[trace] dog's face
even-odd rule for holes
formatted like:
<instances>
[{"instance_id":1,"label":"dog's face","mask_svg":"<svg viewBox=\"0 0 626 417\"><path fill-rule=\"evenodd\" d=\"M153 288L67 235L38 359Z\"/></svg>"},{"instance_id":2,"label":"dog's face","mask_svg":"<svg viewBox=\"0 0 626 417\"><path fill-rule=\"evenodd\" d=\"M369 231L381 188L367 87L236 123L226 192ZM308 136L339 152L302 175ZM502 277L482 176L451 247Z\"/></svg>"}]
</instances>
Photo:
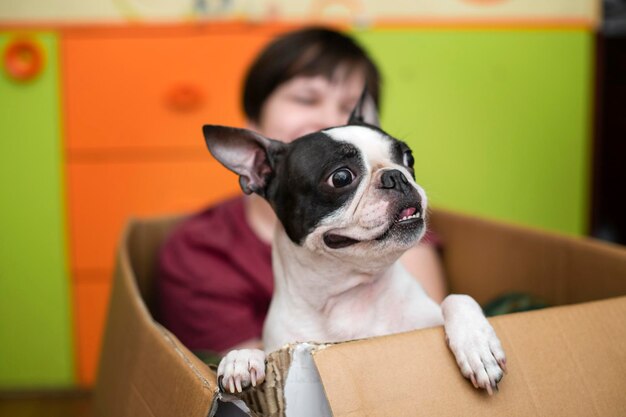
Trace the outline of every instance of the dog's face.
<instances>
[{"instance_id":1,"label":"dog's face","mask_svg":"<svg viewBox=\"0 0 626 417\"><path fill-rule=\"evenodd\" d=\"M291 240L317 251L343 252L405 249L415 243L423 233L426 196L413 179L413 158L407 145L391 137L379 129L363 125L349 125L329 129L303 137L288 146L267 191L266 197L272 205Z\"/></svg>"},{"instance_id":2,"label":"dog's face","mask_svg":"<svg viewBox=\"0 0 626 417\"><path fill-rule=\"evenodd\" d=\"M351 124L327 129L304 136L288 144L271 140L248 130L209 125L204 127L205 140L213 155L227 167L240 175L240 183L245 193L255 192L267 199L275 211L287 234L293 242L317 253L361 257L381 256L386 257L398 256L421 238L425 229L426 195L414 180L413 157L409 148L405 143L390 136L376 126L351 119Z\"/></svg>"}]
</instances>

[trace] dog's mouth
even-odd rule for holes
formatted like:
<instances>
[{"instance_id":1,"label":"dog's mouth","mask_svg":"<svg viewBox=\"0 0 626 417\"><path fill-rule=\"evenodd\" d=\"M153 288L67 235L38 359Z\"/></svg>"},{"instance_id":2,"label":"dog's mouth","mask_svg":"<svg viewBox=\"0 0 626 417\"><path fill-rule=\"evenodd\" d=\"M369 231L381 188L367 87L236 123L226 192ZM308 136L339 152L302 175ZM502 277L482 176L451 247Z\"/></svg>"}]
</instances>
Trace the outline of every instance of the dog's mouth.
<instances>
[{"instance_id":1,"label":"dog's mouth","mask_svg":"<svg viewBox=\"0 0 626 417\"><path fill-rule=\"evenodd\" d=\"M400 210L399 214L396 218L394 222L390 224L389 228L375 239L377 241L382 241L388 238L391 233L395 230L403 229L405 230L412 229L416 227L421 227L424 223L424 214L421 205L417 204L416 206L411 205Z\"/></svg>"},{"instance_id":2,"label":"dog's mouth","mask_svg":"<svg viewBox=\"0 0 626 417\"><path fill-rule=\"evenodd\" d=\"M329 248L334 249L338 249L345 248L351 246L360 242L360 241L355 239L340 235L336 234L328 233L323 236L324 242Z\"/></svg>"},{"instance_id":3,"label":"dog's mouth","mask_svg":"<svg viewBox=\"0 0 626 417\"><path fill-rule=\"evenodd\" d=\"M421 205L417 204L412 206L405 207L401 209L395 219L383 233L374 239L360 240L334 233L326 233L323 238L325 245L332 249L342 249L362 242L373 241L381 241L386 239L394 229L399 227L410 226L417 224L419 226L423 224L424 220Z\"/></svg>"},{"instance_id":4,"label":"dog's mouth","mask_svg":"<svg viewBox=\"0 0 626 417\"><path fill-rule=\"evenodd\" d=\"M394 223L397 224L411 222L418 220L422 220L422 211L420 206L416 207L408 207L401 210L400 213Z\"/></svg>"}]
</instances>

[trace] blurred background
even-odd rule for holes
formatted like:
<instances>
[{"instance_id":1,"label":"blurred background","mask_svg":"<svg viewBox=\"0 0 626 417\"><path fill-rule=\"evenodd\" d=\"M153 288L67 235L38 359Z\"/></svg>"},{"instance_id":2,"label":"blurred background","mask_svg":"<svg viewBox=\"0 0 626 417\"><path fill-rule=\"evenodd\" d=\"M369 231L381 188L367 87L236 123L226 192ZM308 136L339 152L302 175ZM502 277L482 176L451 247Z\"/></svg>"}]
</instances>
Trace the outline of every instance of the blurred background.
<instances>
[{"instance_id":1,"label":"blurred background","mask_svg":"<svg viewBox=\"0 0 626 417\"><path fill-rule=\"evenodd\" d=\"M414 150L417 178L429 194L432 205L574 236L590 236L626 244L626 0L571 0L307 0L190 0L173 2L162 0L0 0L0 359L0 413L15 415L15 398L31 399L62 392L85 399L94 384L117 244L127 218L189 212L239 192L236 179L208 156L200 130L202 123L243 125L239 86L245 70L257 51L276 34L308 24L329 24L349 31L365 46L384 72L382 125L389 133L408 142Z\"/></svg>"}]
</instances>

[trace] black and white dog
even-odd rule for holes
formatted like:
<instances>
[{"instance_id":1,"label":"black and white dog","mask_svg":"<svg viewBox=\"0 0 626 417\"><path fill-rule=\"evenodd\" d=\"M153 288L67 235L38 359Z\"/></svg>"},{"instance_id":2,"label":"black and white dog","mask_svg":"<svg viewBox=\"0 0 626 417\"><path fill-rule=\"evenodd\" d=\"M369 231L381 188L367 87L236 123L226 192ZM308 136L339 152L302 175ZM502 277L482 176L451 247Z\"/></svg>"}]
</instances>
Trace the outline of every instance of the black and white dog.
<instances>
[{"instance_id":1,"label":"black and white dog","mask_svg":"<svg viewBox=\"0 0 626 417\"><path fill-rule=\"evenodd\" d=\"M347 125L325 129L302 137L288 144L273 140L248 130L205 124L203 130L208 149L220 162L240 176L240 185L245 193L258 193L271 204L279 220L274 236L272 249L275 290L263 332L264 350L270 352L295 341L336 342L444 325L448 343L464 376L491 394L503 376L506 360L501 344L477 303L467 295L449 295L440 306L428 297L416 279L409 274L397 259L420 240L426 229L427 198L421 187L414 181L413 157L408 145L380 130L373 101L364 92ZM226 390L234 392L263 381L265 374L265 352L253 349L230 351L220 364L217 372Z\"/></svg>"}]
</instances>

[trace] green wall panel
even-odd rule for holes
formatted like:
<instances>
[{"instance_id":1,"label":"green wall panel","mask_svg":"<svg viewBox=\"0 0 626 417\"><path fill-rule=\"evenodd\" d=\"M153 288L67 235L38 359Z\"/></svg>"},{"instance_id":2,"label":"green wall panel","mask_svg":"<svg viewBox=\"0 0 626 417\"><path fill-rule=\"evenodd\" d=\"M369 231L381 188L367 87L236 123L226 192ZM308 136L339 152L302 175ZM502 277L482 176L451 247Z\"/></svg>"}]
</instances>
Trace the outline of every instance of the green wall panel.
<instances>
[{"instance_id":1,"label":"green wall panel","mask_svg":"<svg viewBox=\"0 0 626 417\"><path fill-rule=\"evenodd\" d=\"M434 205L571 234L583 234L586 230L588 209L590 145L592 35L583 31L565 30L378 30L355 33L382 68L384 79L382 122L388 132L407 141L414 150L418 181L422 183Z\"/></svg>"},{"instance_id":2,"label":"green wall panel","mask_svg":"<svg viewBox=\"0 0 626 417\"><path fill-rule=\"evenodd\" d=\"M0 79L0 229L0 372L0 389L60 387L74 383L69 294L65 243L60 132L58 45L57 37L49 32L32 35L45 50L45 70L35 79L25 83L15 83L2 71ZM0 50L4 53L7 43L14 37L9 33L1 33L0 38Z\"/></svg>"}]
</instances>

